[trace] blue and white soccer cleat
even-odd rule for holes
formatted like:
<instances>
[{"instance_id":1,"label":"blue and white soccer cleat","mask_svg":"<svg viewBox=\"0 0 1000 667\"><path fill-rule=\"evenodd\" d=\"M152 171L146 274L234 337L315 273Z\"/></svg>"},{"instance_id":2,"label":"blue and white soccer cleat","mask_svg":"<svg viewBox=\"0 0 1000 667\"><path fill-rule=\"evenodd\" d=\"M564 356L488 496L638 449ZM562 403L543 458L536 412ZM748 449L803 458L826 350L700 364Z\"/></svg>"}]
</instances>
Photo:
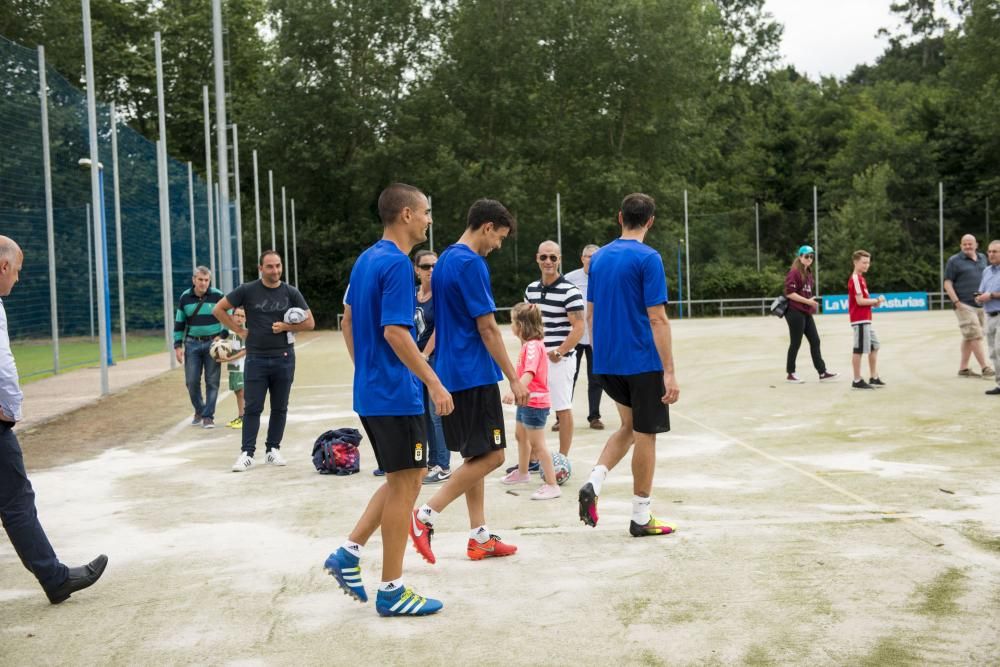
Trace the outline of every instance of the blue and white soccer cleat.
<instances>
[{"instance_id":1,"label":"blue and white soccer cleat","mask_svg":"<svg viewBox=\"0 0 1000 667\"><path fill-rule=\"evenodd\" d=\"M340 586L346 594L362 602L367 602L368 597L363 585L358 558L342 547L329 556L325 562L324 566L328 573L335 578Z\"/></svg>"},{"instance_id":2,"label":"blue and white soccer cleat","mask_svg":"<svg viewBox=\"0 0 1000 667\"><path fill-rule=\"evenodd\" d=\"M376 609L381 616L419 616L433 614L443 609L443 603L439 600L422 597L414 592L411 588L402 587L394 591L385 591L379 590L376 599Z\"/></svg>"}]
</instances>

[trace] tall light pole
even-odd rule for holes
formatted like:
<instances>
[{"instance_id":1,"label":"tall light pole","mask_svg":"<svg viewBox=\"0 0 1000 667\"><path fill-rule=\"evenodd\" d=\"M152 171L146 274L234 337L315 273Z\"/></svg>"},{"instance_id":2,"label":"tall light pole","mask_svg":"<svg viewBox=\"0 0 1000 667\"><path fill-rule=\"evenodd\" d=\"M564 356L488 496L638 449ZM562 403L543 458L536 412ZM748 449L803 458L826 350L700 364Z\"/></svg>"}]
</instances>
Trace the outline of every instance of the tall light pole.
<instances>
[{"instance_id":1,"label":"tall light pole","mask_svg":"<svg viewBox=\"0 0 1000 667\"><path fill-rule=\"evenodd\" d=\"M292 248L293 258L294 284L297 289L299 285L298 276L297 250L296 229L296 222L295 201L292 197L291 202L292 228Z\"/></svg>"},{"instance_id":2,"label":"tall light pole","mask_svg":"<svg viewBox=\"0 0 1000 667\"><path fill-rule=\"evenodd\" d=\"M100 364L100 388L102 396L110 393L108 371L108 366L110 359L110 324L108 320L110 307L107 284L106 223L103 214L103 190L101 182L98 143L92 32L91 34L90 0L82 0L82 18L85 56L86 90L88 117L88 130L92 204L95 209L100 205L102 213L99 223L94 225L99 296L98 301Z\"/></svg>"},{"instance_id":3,"label":"tall light pole","mask_svg":"<svg viewBox=\"0 0 1000 667\"><path fill-rule=\"evenodd\" d=\"M167 351L172 348L173 312L173 284L171 234L169 208L169 185L167 149L165 123L164 80L162 62L161 37L160 32L155 32L154 39L157 84L159 139L157 143L158 151L160 181L159 198L160 203L161 257L163 272L164 328ZM174 368L177 364L174 354L168 354L170 368Z\"/></svg>"},{"instance_id":4,"label":"tall light pole","mask_svg":"<svg viewBox=\"0 0 1000 667\"><path fill-rule=\"evenodd\" d=\"M271 238L271 244L270 249L275 250L276 248L276 232L275 221L274 200L273 171L269 170L268 171L269 192L270 206Z\"/></svg>"},{"instance_id":5,"label":"tall light pole","mask_svg":"<svg viewBox=\"0 0 1000 667\"><path fill-rule=\"evenodd\" d=\"M214 279L219 279L216 272L215 251L215 215L214 206L211 149L211 136L208 86L203 86L203 106L206 176L207 217L209 240L209 267Z\"/></svg>"},{"instance_id":6,"label":"tall light pole","mask_svg":"<svg viewBox=\"0 0 1000 667\"><path fill-rule=\"evenodd\" d=\"M235 194L234 205L238 258L238 282L241 283L245 280L242 224L241 207L240 184L238 127L235 123L232 127L233 135L234 177Z\"/></svg>"},{"instance_id":7,"label":"tall light pole","mask_svg":"<svg viewBox=\"0 0 1000 667\"><path fill-rule=\"evenodd\" d=\"M120 198L120 191L117 134L117 124L116 105L112 102L110 106L110 115L112 150L113 184L114 212L115 216L117 275L118 295L120 319L120 341L123 359L127 359L126 313L125 306L122 228Z\"/></svg>"},{"instance_id":8,"label":"tall light pole","mask_svg":"<svg viewBox=\"0 0 1000 667\"><path fill-rule=\"evenodd\" d=\"M262 252L261 231L260 199L259 194L259 184L258 163L257 150L252 151L253 162L254 184L255 218L256 224L257 258L259 258Z\"/></svg>"},{"instance_id":9,"label":"tall light pole","mask_svg":"<svg viewBox=\"0 0 1000 667\"><path fill-rule=\"evenodd\" d=\"M289 258L288 253L288 235L286 195L286 191L284 186L282 186L281 191L282 211L283 233L283 261L287 263Z\"/></svg>"},{"instance_id":10,"label":"tall light pole","mask_svg":"<svg viewBox=\"0 0 1000 667\"><path fill-rule=\"evenodd\" d=\"M229 189L227 131L223 53L221 0L212 0L212 5L216 116L220 225L220 261L222 274L221 285L223 292L228 293L233 289L233 268L231 243L232 235L229 213Z\"/></svg>"},{"instance_id":11,"label":"tall light pole","mask_svg":"<svg viewBox=\"0 0 1000 667\"><path fill-rule=\"evenodd\" d=\"M50 323L53 346L53 372L58 375L60 369L58 306L54 230L53 197L51 174L50 142L48 118L48 98L44 46L38 46L39 74L40 118L41 122L46 216L46 225L50 303ZM88 272L88 284L90 279Z\"/></svg>"}]
</instances>

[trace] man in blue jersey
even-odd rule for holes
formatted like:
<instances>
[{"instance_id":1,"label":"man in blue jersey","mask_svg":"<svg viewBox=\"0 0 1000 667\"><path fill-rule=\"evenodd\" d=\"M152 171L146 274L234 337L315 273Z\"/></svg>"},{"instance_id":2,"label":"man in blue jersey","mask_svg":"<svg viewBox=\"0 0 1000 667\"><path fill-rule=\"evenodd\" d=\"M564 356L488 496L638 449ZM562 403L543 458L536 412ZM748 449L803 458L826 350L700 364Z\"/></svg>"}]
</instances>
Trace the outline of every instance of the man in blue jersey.
<instances>
[{"instance_id":1,"label":"man in blue jersey","mask_svg":"<svg viewBox=\"0 0 1000 667\"><path fill-rule=\"evenodd\" d=\"M666 314L667 290L663 264L660 254L642 242L654 222L655 201L647 195L636 193L624 197L618 217L622 232L620 238L598 250L591 259L588 296L590 307L588 315L593 346L594 372L605 391L616 403L621 419L621 427L609 438L589 479L579 491L579 516L586 525L596 526L598 519L597 500L609 470L619 463L633 444L632 469L634 494L630 532L633 537L674 533L675 528L656 519L650 512L650 496L654 477L656 434L669 431L668 405L678 401L679 390L674 371L670 325Z\"/></svg>"},{"instance_id":2,"label":"man in blue jersey","mask_svg":"<svg viewBox=\"0 0 1000 667\"><path fill-rule=\"evenodd\" d=\"M355 365L353 388L354 407L372 444L379 468L386 472L385 481L374 494L345 544L329 556L324 565L347 594L363 602L367 601L359 566L362 548L380 525L383 545L382 580L376 597L376 609L381 616L426 615L441 610L441 601L422 597L401 582L410 513L422 486L428 453L421 382L427 387L438 414L449 415L454 408L453 399L419 351L415 341L413 321L415 306L414 272L407 255L415 245L425 240L432 216L426 196L413 186L395 182L382 192L377 205L384 228L383 238L360 255L352 269L342 325L345 342Z\"/></svg>"},{"instance_id":3,"label":"man in blue jersey","mask_svg":"<svg viewBox=\"0 0 1000 667\"><path fill-rule=\"evenodd\" d=\"M439 256L432 279L432 290L435 297L435 369L454 399L454 412L441 419L449 450L460 452L464 462L426 504L413 512L409 530L416 549L430 564L436 560L431 548L431 538L438 513L461 495L466 495L471 531L466 555L473 560L512 555L517 547L504 543L487 528L484 507L485 477L504 463L506 442L503 413L498 385L502 374L508 378L517 405L525 405L529 396L527 389L520 381L508 356L494 315L496 310L485 256L499 248L515 226L514 218L499 201L480 198L469 210L466 229L461 238Z\"/></svg>"}]
</instances>

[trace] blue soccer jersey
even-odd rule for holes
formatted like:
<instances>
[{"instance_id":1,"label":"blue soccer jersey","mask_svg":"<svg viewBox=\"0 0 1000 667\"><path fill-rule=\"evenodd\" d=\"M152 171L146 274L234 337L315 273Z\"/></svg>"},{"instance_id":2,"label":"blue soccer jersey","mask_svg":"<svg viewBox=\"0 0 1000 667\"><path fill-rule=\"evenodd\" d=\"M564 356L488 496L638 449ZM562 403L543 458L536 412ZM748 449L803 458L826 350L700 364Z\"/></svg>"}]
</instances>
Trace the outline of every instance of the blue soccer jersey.
<instances>
[{"instance_id":1,"label":"blue soccer jersey","mask_svg":"<svg viewBox=\"0 0 1000 667\"><path fill-rule=\"evenodd\" d=\"M476 318L494 312L496 308L491 289L489 269L484 259L464 244L452 244L439 256L432 278L432 290L435 300L435 370L448 391L455 392L474 387L494 384L503 378L499 367L492 358L483 342L476 325Z\"/></svg>"},{"instance_id":2,"label":"blue soccer jersey","mask_svg":"<svg viewBox=\"0 0 1000 667\"><path fill-rule=\"evenodd\" d=\"M654 342L646 308L667 303L667 286L662 259L657 251L636 240L618 239L596 251L591 260L588 291L588 301L593 304L593 321L592 342L595 374L628 375L664 370Z\"/></svg>"},{"instance_id":3,"label":"blue soccer jersey","mask_svg":"<svg viewBox=\"0 0 1000 667\"><path fill-rule=\"evenodd\" d=\"M361 254L353 266L345 303L351 307L355 367L353 389L354 410L361 416L389 416L422 415L424 411L420 381L401 361L384 338L384 327L394 325L406 327L413 336L413 316L415 307L414 272L408 257L392 242L380 240Z\"/></svg>"}]
</instances>

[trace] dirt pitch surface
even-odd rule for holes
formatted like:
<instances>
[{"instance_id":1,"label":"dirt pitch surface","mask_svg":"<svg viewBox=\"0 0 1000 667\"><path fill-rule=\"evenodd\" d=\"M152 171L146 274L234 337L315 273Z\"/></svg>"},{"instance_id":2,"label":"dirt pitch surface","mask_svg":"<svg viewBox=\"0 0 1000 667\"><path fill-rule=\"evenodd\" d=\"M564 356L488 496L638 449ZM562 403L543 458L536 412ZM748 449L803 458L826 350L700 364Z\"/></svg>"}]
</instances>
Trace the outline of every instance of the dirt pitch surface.
<instances>
[{"instance_id":1,"label":"dirt pitch surface","mask_svg":"<svg viewBox=\"0 0 1000 667\"><path fill-rule=\"evenodd\" d=\"M43 525L64 561L77 565L104 551L111 563L98 585L52 607L5 540L0 540L0 665L294 664L671 665L851 665L1000 664L1000 449L995 436L1000 397L983 395L993 382L957 377L959 334L952 313L876 314L885 389L865 392L850 389L850 333L846 315L819 318L824 354L838 381L819 383L804 345L798 363L805 385L784 383L785 323L771 318L732 318L673 322L681 401L671 412L673 431L659 440L653 512L679 526L674 536L629 538L631 488L628 459L612 472L602 492L598 528L586 528L577 519L576 494L609 434L586 428L586 391L577 391L573 476L557 501L531 502L527 485L508 493L495 472L486 482L489 526L520 550L511 558L473 562L464 557L469 522L461 499L446 509L436 524L434 567L407 548L405 580L419 592L444 600L444 611L426 619L381 619L373 608L344 596L321 563L343 541L377 484L369 447L362 445L362 473L348 478L320 477L310 463L311 442L326 428L359 425L351 409L351 367L339 333L322 333L302 342L284 447L289 466L229 472L239 450L239 431L191 429L181 373L176 371L21 435ZM375 535L361 564L371 598L379 580L380 539ZM222 424L234 414L235 399L226 394L217 414ZM607 397L602 412L610 428L618 419Z\"/></svg>"}]
</instances>

